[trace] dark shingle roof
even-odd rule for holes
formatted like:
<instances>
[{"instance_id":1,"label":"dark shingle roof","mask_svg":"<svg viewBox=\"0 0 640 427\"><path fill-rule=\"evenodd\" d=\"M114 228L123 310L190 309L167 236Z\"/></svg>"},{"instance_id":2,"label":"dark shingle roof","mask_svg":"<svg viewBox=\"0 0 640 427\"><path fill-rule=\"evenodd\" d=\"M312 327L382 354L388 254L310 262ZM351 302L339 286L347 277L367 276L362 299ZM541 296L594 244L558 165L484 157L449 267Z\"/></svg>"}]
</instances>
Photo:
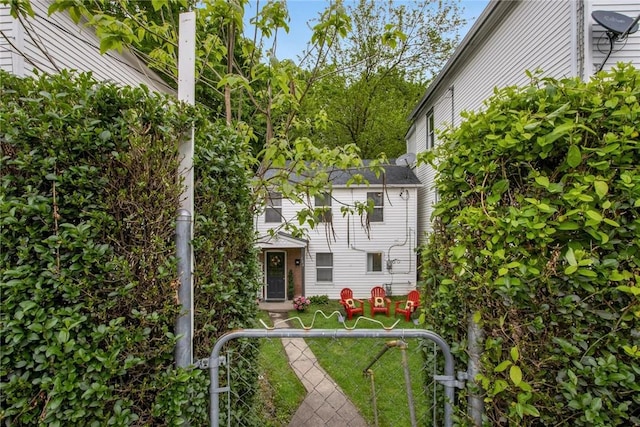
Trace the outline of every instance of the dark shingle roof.
<instances>
[{"instance_id":1,"label":"dark shingle roof","mask_svg":"<svg viewBox=\"0 0 640 427\"><path fill-rule=\"evenodd\" d=\"M366 167L370 164L370 160L363 160L364 167L362 168L345 170L331 167L326 169L330 180L334 186L345 186L355 175L360 175L371 185L393 185L416 186L422 185L420 181L416 176L411 168L407 166L400 166L393 164L380 165L384 168L384 172L377 176L374 172ZM293 182L298 182L302 181L304 177L291 174L288 179ZM274 176L278 171L271 169L265 175L265 179Z\"/></svg>"}]
</instances>

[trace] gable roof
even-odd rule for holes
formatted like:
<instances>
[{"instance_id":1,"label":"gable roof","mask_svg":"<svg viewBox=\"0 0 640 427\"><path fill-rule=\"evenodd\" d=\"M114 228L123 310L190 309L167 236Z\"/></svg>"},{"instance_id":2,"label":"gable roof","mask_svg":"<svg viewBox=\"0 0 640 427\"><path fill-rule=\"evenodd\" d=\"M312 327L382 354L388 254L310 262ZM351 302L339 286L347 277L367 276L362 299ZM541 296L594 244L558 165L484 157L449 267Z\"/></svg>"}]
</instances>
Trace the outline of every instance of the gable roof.
<instances>
[{"instance_id":1,"label":"gable roof","mask_svg":"<svg viewBox=\"0 0 640 427\"><path fill-rule=\"evenodd\" d=\"M449 76L449 70L453 68L462 59L477 46L481 44L481 40L488 34L498 25L502 18L512 7L516 6L517 1L509 1L491 0L485 8L442 69L428 87L425 94L410 114L409 121L413 122L422 109L428 102L433 93L443 84Z\"/></svg>"},{"instance_id":2,"label":"gable roof","mask_svg":"<svg viewBox=\"0 0 640 427\"><path fill-rule=\"evenodd\" d=\"M153 91L176 95L176 91L163 81L161 77L147 66L133 51L125 47L122 52L112 51L100 54L100 41L92 27L86 25L86 20L78 24L73 22L68 12L56 12L49 16L47 12L52 0L30 0L35 16L18 20L10 16L10 6L0 4L0 29L4 37L0 37L0 68L20 77L32 75L34 68L44 73L56 73L63 69L85 72L90 71L97 80L112 82L121 86L137 86L143 84Z\"/></svg>"},{"instance_id":3,"label":"gable roof","mask_svg":"<svg viewBox=\"0 0 640 427\"><path fill-rule=\"evenodd\" d=\"M393 164L388 164L380 165L385 171L378 176L369 167L371 164L371 160L363 160L363 167L345 170L334 167L324 169L329 175L329 180L333 186L340 187L350 185L354 186L359 184L349 184L349 181L358 175L368 182L368 185L403 186L411 186L416 187L422 185L411 167L407 166L400 166ZM291 173L289 176L289 181L294 183L303 181L312 176L302 176ZM265 178L267 179L285 171L284 169L269 169L265 174ZM367 185L366 183L360 185Z\"/></svg>"},{"instance_id":4,"label":"gable roof","mask_svg":"<svg viewBox=\"0 0 640 427\"><path fill-rule=\"evenodd\" d=\"M288 248L307 248L309 241L307 240L294 237L290 234L282 232L278 232L272 236L268 235L262 236L259 239L256 243L257 246L262 249L268 249L275 248L279 249Z\"/></svg>"}]
</instances>

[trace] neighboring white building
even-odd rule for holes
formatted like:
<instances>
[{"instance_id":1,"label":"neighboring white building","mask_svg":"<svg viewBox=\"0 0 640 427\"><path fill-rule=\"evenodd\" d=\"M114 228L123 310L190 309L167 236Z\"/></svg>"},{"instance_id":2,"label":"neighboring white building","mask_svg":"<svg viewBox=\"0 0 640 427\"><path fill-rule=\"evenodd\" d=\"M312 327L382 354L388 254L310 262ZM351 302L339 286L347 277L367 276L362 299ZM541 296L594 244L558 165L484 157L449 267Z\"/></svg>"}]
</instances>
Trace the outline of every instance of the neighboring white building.
<instances>
[{"instance_id":1,"label":"neighboring white building","mask_svg":"<svg viewBox=\"0 0 640 427\"><path fill-rule=\"evenodd\" d=\"M421 184L409 166L386 165L384 174L378 178L365 168L356 172L364 176L370 185L346 185L351 174L344 171L334 171L331 175L332 188L330 197L316 197L312 202L314 208L327 207L331 212L323 216L324 221L308 233L306 240L297 239L281 232L270 238L268 230L276 230L286 221L297 222L296 213L306 207L281 198L279 193L271 193L265 212L256 218L256 228L260 237L259 242L265 283L261 296L265 300L273 301L286 300L289 276L293 277L295 288L294 294L307 296L326 295L332 299L339 299L340 289L347 287L352 289L356 298L367 298L375 285L383 285L392 295L405 295L416 286L416 235L417 189ZM353 206L356 201L365 202L369 199L374 200L375 210L369 216L369 233L366 229L366 219L356 215L343 216L340 209L344 205Z\"/></svg>"},{"instance_id":2,"label":"neighboring white building","mask_svg":"<svg viewBox=\"0 0 640 427\"><path fill-rule=\"evenodd\" d=\"M572 0L536 0L510 1L492 0L485 9L442 70L431 83L422 99L410 115L411 126L406 136L407 153L419 153L431 149L438 144L438 131L452 125L460 125L462 111L478 111L483 107L482 103L492 95L495 87L501 88L514 85L526 85L529 81L524 70L543 70L543 75L556 78L575 77L586 79L598 71L610 48L609 39L603 27L592 18L593 11L610 11L625 15L632 23L640 13L640 2L636 0L600 0L594 1ZM424 185L418 192L418 241L423 244L427 232L431 231L432 206L438 198L434 188L435 171L430 166L420 165L415 172ZM609 69L618 62L630 62L640 68L640 31L614 43L614 48L603 67ZM612 14L604 18L617 20L616 15Z\"/></svg>"},{"instance_id":3,"label":"neighboring white building","mask_svg":"<svg viewBox=\"0 0 640 427\"><path fill-rule=\"evenodd\" d=\"M51 2L47 0L29 0L36 17L19 20L10 16L10 6L0 4L0 69L21 77L34 76L34 69L42 73L52 74L64 69L86 72L91 71L97 80L112 82L121 86L137 86L144 84L152 91L175 94L175 90L169 87L156 73L151 70L136 56L125 48L122 53L111 51L101 56L99 46L100 42L92 28L79 24L75 24L67 12L59 12L48 16L47 11Z\"/></svg>"}]
</instances>

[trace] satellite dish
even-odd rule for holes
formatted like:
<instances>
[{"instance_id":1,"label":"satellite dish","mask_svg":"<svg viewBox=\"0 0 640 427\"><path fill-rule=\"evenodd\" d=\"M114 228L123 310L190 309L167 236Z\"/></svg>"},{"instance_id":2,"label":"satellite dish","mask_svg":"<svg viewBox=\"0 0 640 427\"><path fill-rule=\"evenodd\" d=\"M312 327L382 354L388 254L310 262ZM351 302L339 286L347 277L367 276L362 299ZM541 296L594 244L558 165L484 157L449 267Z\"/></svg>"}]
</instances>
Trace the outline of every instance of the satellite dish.
<instances>
[{"instance_id":1,"label":"satellite dish","mask_svg":"<svg viewBox=\"0 0 640 427\"><path fill-rule=\"evenodd\" d=\"M395 163L399 166L411 166L415 163L416 157L417 156L413 153L407 153L403 155L402 155L396 159Z\"/></svg>"},{"instance_id":2,"label":"satellite dish","mask_svg":"<svg viewBox=\"0 0 640 427\"><path fill-rule=\"evenodd\" d=\"M606 34L609 40L609 51L600 66L598 71L602 70L606 62L609 58L614 48L614 43L626 39L627 35L635 33L638 29L638 22L640 19L640 15L634 19L619 13L610 11L594 11L592 14L593 19L599 24L606 29Z\"/></svg>"},{"instance_id":3,"label":"satellite dish","mask_svg":"<svg viewBox=\"0 0 640 427\"><path fill-rule=\"evenodd\" d=\"M592 14L593 19L602 26L609 32L613 33L616 37L621 35L624 36L635 33L638 29L638 18L634 19L620 13L609 11L594 11Z\"/></svg>"}]
</instances>

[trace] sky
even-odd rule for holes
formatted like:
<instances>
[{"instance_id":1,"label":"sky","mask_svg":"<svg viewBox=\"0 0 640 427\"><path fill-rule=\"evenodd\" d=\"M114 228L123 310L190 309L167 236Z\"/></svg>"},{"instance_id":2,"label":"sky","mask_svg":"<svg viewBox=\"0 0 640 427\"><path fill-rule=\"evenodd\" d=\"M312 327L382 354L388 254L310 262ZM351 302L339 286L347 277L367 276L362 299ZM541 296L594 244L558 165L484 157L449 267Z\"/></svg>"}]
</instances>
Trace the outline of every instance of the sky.
<instances>
[{"instance_id":1,"label":"sky","mask_svg":"<svg viewBox=\"0 0 640 427\"><path fill-rule=\"evenodd\" d=\"M277 55L279 59L291 58L295 60L299 54L303 51L311 37L311 32L308 27L307 22L318 17L316 16L328 6L329 1L321 0L287 0L287 5L290 17L291 17L289 33L283 33L278 35L278 40ZM467 20L467 24L460 28L460 35L462 39L486 6L490 0L462 0L459 2L463 10L463 17ZM255 8L255 0L251 0L251 6L245 10L249 16Z\"/></svg>"}]
</instances>

